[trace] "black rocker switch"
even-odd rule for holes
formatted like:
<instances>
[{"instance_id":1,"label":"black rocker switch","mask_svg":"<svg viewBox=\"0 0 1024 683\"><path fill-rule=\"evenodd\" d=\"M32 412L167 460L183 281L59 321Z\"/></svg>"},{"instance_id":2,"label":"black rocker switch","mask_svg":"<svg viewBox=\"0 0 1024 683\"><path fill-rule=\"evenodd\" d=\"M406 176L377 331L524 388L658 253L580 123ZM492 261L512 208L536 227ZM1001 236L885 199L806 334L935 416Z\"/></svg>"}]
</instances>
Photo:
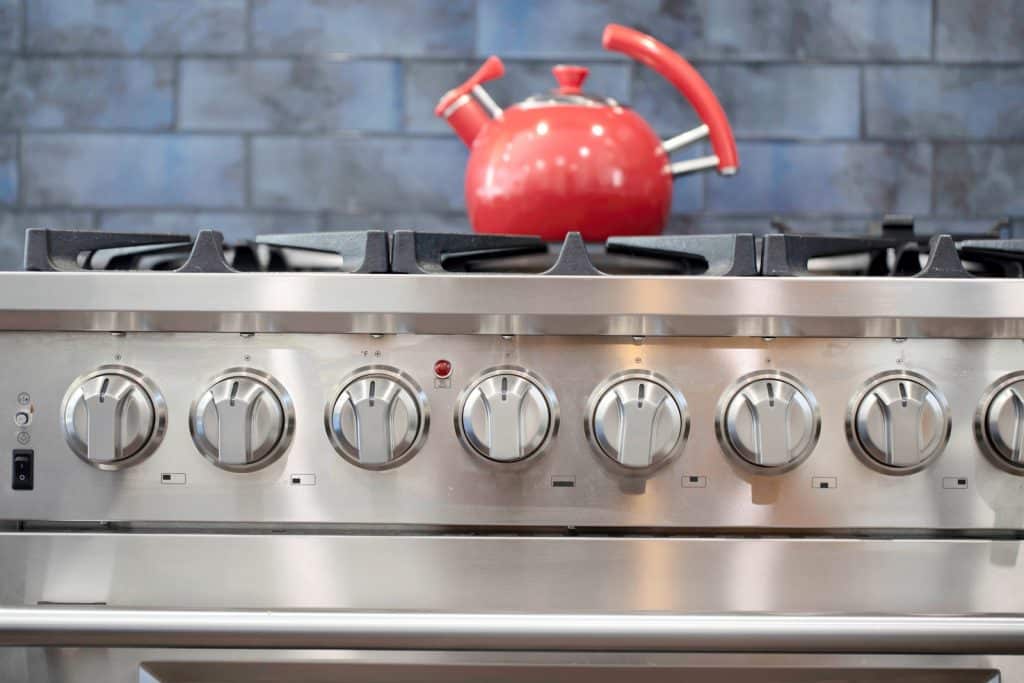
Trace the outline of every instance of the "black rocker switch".
<instances>
[{"instance_id":1,"label":"black rocker switch","mask_svg":"<svg viewBox=\"0 0 1024 683\"><path fill-rule=\"evenodd\" d=\"M17 490L32 490L34 486L34 450L13 450L12 483L12 489Z\"/></svg>"}]
</instances>

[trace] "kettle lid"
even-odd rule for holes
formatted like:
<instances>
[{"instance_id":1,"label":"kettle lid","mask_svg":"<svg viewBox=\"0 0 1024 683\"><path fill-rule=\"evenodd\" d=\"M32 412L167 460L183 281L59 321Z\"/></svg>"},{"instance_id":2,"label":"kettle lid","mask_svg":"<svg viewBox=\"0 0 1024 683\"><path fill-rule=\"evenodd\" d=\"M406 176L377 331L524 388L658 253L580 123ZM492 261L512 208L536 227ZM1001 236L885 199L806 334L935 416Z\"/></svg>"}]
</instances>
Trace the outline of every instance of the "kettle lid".
<instances>
[{"instance_id":1,"label":"kettle lid","mask_svg":"<svg viewBox=\"0 0 1024 683\"><path fill-rule=\"evenodd\" d=\"M612 98L583 92L582 86L590 70L582 66L563 64L558 64L551 70L559 86L548 92L532 95L518 105L525 108L548 106L567 105L598 107L621 106L618 102Z\"/></svg>"}]
</instances>

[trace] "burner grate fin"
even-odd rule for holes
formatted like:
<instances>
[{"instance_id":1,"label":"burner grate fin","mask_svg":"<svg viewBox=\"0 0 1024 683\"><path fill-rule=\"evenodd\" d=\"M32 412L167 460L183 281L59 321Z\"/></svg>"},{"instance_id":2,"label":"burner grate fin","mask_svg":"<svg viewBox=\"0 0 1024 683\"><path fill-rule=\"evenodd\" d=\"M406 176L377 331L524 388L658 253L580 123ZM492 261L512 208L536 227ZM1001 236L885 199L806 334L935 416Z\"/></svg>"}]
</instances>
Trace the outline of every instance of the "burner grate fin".
<instances>
[{"instance_id":1,"label":"burner grate fin","mask_svg":"<svg viewBox=\"0 0 1024 683\"><path fill-rule=\"evenodd\" d=\"M189 273L232 273L237 271L228 264L224 257L223 235L219 232L214 230L200 230L197 235L190 254L187 260L176 272Z\"/></svg>"},{"instance_id":2,"label":"burner grate fin","mask_svg":"<svg viewBox=\"0 0 1024 683\"><path fill-rule=\"evenodd\" d=\"M957 246L950 235L936 235L929 242L929 257L923 269L913 277L926 278L968 278L973 277L964 267L957 250Z\"/></svg>"},{"instance_id":3,"label":"burner grate fin","mask_svg":"<svg viewBox=\"0 0 1024 683\"><path fill-rule=\"evenodd\" d=\"M140 253L152 248L171 249L186 246L191 242L191 236L171 233L120 233L49 229L28 229L26 235L24 269L28 271L77 271L88 270L88 265L95 253L102 250L133 249ZM86 254L86 268L78 262L81 254Z\"/></svg>"},{"instance_id":4,"label":"burner grate fin","mask_svg":"<svg viewBox=\"0 0 1024 683\"><path fill-rule=\"evenodd\" d=\"M361 273L389 273L388 238L384 230L364 230L360 231L282 234L263 235L255 238L250 242L271 247L296 249L336 254L343 258L340 272Z\"/></svg>"},{"instance_id":5,"label":"burner grate fin","mask_svg":"<svg viewBox=\"0 0 1024 683\"><path fill-rule=\"evenodd\" d=\"M610 253L620 253L630 255L663 257L687 263L694 263L706 267L702 275L713 276L758 276L755 239L752 234L722 234L718 235L678 235L639 237L612 237L606 243L606 250Z\"/></svg>"},{"instance_id":6,"label":"burner grate fin","mask_svg":"<svg viewBox=\"0 0 1024 683\"><path fill-rule=\"evenodd\" d=\"M906 245L909 240L898 238L876 237L861 238L856 237L783 234L765 236L763 242L763 253L761 273L766 276L784 277L789 276L799 276L808 274L808 264L811 259L816 258L847 255L861 253L869 253L876 257L880 252L883 258L886 249L897 249ZM877 259L874 268L878 270Z\"/></svg>"},{"instance_id":7,"label":"burner grate fin","mask_svg":"<svg viewBox=\"0 0 1024 683\"><path fill-rule=\"evenodd\" d=\"M532 236L486 235L455 233L418 232L407 230L395 230L392 237L391 272L396 273L421 274L440 273L446 272L446 265L454 265L460 262L484 259L493 259L547 252L547 245L540 239Z\"/></svg>"},{"instance_id":8,"label":"burner grate fin","mask_svg":"<svg viewBox=\"0 0 1024 683\"><path fill-rule=\"evenodd\" d=\"M605 274L594 266L587 251L586 245L579 232L569 232L566 236L561 247L558 258L553 266L540 275L581 276L601 276Z\"/></svg>"}]
</instances>

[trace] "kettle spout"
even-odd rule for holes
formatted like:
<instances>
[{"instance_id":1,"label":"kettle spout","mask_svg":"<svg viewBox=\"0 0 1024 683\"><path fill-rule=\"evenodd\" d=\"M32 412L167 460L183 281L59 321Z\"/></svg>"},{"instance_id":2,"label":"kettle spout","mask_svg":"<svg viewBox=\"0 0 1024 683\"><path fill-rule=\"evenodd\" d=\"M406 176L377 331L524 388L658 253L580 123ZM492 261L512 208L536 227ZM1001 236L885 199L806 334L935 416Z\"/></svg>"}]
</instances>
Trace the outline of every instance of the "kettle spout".
<instances>
[{"instance_id":1,"label":"kettle spout","mask_svg":"<svg viewBox=\"0 0 1024 683\"><path fill-rule=\"evenodd\" d=\"M501 117L502 111L480 84L501 77L504 73L504 65L498 57L491 55L472 76L459 86L450 90L442 96L435 108L435 115L445 119L467 146L471 146L478 133L489 120Z\"/></svg>"}]
</instances>

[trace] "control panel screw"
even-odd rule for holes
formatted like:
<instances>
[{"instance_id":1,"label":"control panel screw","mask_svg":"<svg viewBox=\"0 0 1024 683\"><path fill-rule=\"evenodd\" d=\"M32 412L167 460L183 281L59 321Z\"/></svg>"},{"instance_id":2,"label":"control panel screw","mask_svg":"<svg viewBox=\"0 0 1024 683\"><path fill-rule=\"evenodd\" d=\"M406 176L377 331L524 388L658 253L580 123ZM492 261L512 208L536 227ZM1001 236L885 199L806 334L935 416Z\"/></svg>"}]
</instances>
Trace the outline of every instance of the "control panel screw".
<instances>
[{"instance_id":1,"label":"control panel screw","mask_svg":"<svg viewBox=\"0 0 1024 683\"><path fill-rule=\"evenodd\" d=\"M20 392L17 396L17 401L19 405L29 405L31 398L29 392Z\"/></svg>"},{"instance_id":2,"label":"control panel screw","mask_svg":"<svg viewBox=\"0 0 1024 683\"><path fill-rule=\"evenodd\" d=\"M19 444L24 445L28 444L31 438L30 433L26 431L22 431L17 434L17 440Z\"/></svg>"}]
</instances>

